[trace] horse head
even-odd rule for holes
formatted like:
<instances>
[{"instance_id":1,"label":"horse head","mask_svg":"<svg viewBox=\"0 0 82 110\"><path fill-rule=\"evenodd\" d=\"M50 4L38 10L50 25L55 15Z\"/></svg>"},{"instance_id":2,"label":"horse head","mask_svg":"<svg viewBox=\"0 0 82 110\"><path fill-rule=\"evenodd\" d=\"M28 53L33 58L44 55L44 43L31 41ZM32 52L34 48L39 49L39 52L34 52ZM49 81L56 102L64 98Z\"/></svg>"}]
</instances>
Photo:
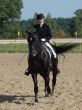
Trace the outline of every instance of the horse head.
<instances>
[{"instance_id":1,"label":"horse head","mask_svg":"<svg viewBox=\"0 0 82 110\"><path fill-rule=\"evenodd\" d=\"M35 31L26 31L27 35L28 33L27 39L29 47L29 52L32 56L36 56L38 52L39 52L41 48L41 44L42 42L38 35L39 34Z\"/></svg>"}]
</instances>

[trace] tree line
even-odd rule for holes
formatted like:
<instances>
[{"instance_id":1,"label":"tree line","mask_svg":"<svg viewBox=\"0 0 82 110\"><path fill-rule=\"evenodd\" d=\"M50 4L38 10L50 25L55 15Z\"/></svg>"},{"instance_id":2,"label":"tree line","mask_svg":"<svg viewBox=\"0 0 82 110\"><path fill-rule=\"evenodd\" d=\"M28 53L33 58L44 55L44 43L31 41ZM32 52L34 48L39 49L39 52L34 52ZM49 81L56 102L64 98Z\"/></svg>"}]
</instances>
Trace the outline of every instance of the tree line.
<instances>
[{"instance_id":1,"label":"tree line","mask_svg":"<svg viewBox=\"0 0 82 110\"><path fill-rule=\"evenodd\" d=\"M27 20L20 20L21 16L21 9L23 8L23 4L22 0L0 0L0 39L14 39L19 37L21 38L25 38L26 36L26 30L32 29L33 26L36 22L35 18L36 14L37 13L34 13L34 17ZM53 19L50 13L47 14L47 16L45 16L45 21L50 27L52 31L53 37L56 38L66 38L71 37L75 38L78 37L82 38L82 9L79 9L74 12L75 16L70 18L61 18L63 17L56 18L54 17Z\"/></svg>"}]
</instances>

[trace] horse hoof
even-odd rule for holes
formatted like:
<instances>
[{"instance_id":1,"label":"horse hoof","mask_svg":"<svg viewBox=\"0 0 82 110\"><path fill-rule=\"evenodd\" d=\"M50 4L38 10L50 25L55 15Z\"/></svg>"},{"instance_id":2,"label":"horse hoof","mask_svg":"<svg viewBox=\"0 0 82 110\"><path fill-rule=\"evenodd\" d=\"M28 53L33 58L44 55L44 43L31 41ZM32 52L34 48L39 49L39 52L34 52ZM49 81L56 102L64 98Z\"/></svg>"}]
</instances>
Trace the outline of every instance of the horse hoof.
<instances>
[{"instance_id":1,"label":"horse hoof","mask_svg":"<svg viewBox=\"0 0 82 110\"><path fill-rule=\"evenodd\" d=\"M35 99L35 103L38 103L39 102L38 99Z\"/></svg>"},{"instance_id":2,"label":"horse hoof","mask_svg":"<svg viewBox=\"0 0 82 110\"><path fill-rule=\"evenodd\" d=\"M60 70L58 69L57 68L57 73L60 74Z\"/></svg>"},{"instance_id":3,"label":"horse hoof","mask_svg":"<svg viewBox=\"0 0 82 110\"><path fill-rule=\"evenodd\" d=\"M51 95L52 97L54 94L54 92L52 92Z\"/></svg>"},{"instance_id":4,"label":"horse hoof","mask_svg":"<svg viewBox=\"0 0 82 110\"><path fill-rule=\"evenodd\" d=\"M48 94L51 94L51 89L50 88L47 90Z\"/></svg>"},{"instance_id":5,"label":"horse hoof","mask_svg":"<svg viewBox=\"0 0 82 110\"><path fill-rule=\"evenodd\" d=\"M45 97L49 97L49 96L48 92L46 95L45 93Z\"/></svg>"}]
</instances>

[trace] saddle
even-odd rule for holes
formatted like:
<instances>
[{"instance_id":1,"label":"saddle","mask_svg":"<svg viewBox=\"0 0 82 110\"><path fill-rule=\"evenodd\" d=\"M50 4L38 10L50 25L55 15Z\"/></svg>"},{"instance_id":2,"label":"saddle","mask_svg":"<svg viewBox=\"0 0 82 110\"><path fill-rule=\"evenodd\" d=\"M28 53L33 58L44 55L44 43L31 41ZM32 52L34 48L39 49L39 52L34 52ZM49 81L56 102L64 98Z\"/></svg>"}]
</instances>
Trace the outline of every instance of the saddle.
<instances>
[{"instance_id":1,"label":"saddle","mask_svg":"<svg viewBox=\"0 0 82 110\"><path fill-rule=\"evenodd\" d=\"M41 40L43 43L43 45L46 49L49 54L50 58L51 58L52 55L54 59L55 57L56 59L56 54L52 46L49 42L47 42L45 38L42 38Z\"/></svg>"},{"instance_id":2,"label":"saddle","mask_svg":"<svg viewBox=\"0 0 82 110\"><path fill-rule=\"evenodd\" d=\"M53 58L53 53L49 47L44 43L43 45L48 53L51 59L52 56Z\"/></svg>"}]
</instances>

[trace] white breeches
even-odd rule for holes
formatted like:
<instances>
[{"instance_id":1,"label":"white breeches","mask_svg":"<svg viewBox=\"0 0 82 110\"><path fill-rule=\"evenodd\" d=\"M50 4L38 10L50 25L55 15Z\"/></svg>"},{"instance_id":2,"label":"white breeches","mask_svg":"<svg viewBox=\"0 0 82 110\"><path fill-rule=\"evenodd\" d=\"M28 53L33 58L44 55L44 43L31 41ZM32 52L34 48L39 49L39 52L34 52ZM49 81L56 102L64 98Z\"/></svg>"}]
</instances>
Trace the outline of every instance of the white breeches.
<instances>
[{"instance_id":1,"label":"white breeches","mask_svg":"<svg viewBox=\"0 0 82 110\"><path fill-rule=\"evenodd\" d=\"M54 56L54 58L56 58L56 54L54 50L51 45L47 42L45 42L46 46L48 46L51 50Z\"/></svg>"}]
</instances>

